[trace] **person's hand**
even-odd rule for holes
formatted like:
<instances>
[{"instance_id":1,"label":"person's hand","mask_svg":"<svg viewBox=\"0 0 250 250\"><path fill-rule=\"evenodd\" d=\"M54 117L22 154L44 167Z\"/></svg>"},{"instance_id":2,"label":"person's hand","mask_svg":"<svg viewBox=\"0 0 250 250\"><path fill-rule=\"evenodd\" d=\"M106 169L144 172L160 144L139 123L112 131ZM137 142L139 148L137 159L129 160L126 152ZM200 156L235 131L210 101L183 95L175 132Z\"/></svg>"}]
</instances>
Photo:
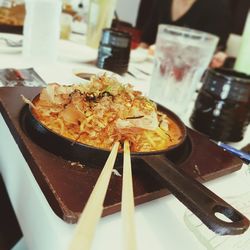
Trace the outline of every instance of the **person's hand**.
<instances>
[{"instance_id":1,"label":"person's hand","mask_svg":"<svg viewBox=\"0 0 250 250\"><path fill-rule=\"evenodd\" d=\"M212 68L218 68L223 66L227 57L227 54L224 52L220 52L222 51L218 52L213 56L213 57L211 61L210 66Z\"/></svg>"},{"instance_id":2,"label":"person's hand","mask_svg":"<svg viewBox=\"0 0 250 250\"><path fill-rule=\"evenodd\" d=\"M152 56L154 56L155 52L155 44L154 44L150 46L148 50L148 54Z\"/></svg>"},{"instance_id":3,"label":"person's hand","mask_svg":"<svg viewBox=\"0 0 250 250\"><path fill-rule=\"evenodd\" d=\"M145 49L147 49L149 46L149 44L142 42L141 42L138 47Z\"/></svg>"}]
</instances>

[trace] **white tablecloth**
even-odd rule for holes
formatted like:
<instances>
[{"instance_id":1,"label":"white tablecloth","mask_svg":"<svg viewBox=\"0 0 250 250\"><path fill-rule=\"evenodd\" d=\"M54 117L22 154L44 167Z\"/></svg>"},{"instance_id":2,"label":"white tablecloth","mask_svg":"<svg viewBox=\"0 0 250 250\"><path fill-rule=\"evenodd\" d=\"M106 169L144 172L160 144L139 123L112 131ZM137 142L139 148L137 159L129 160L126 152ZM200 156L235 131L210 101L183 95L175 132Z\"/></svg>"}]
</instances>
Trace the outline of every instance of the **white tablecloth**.
<instances>
[{"instance_id":1,"label":"white tablecloth","mask_svg":"<svg viewBox=\"0 0 250 250\"><path fill-rule=\"evenodd\" d=\"M0 118L0 172L3 177L5 184L24 236L24 241L27 249L34 250L62 250L66 249L72 236L75 226L66 223L54 214L33 176L6 124L1 115ZM164 250L168 249L175 250L180 250L187 249L198 250L207 249L204 245L187 226L184 221L184 215L187 209L171 195L136 207L135 215L137 235L138 250ZM57 82L66 83L79 82L79 79L73 76L72 70L76 68L88 69L95 70L94 66L84 64L80 61L74 61L74 58L66 58L53 65L32 65L22 60L21 54L11 54L0 54L0 68L14 67L17 68L24 68L33 66L38 73L48 82ZM120 212L101 219L98 225L93 244L93 250L117 250L122 249L122 229ZM229 196L242 197L241 195L250 192L250 177L247 166L243 165L242 169L236 172L206 183L206 186L230 202ZM147 91L149 77L142 76L146 80L136 79L127 75L125 80L133 82L137 88ZM250 127L248 130L243 141L233 146L240 147L250 142ZM237 241L242 241L241 236L231 236L230 240ZM250 242L249 247L237 248L243 250L250 249ZM243 197L250 200L250 194ZM246 238L250 235L247 231ZM138 66L143 67L142 62ZM149 67L146 63L144 67Z\"/></svg>"}]
</instances>

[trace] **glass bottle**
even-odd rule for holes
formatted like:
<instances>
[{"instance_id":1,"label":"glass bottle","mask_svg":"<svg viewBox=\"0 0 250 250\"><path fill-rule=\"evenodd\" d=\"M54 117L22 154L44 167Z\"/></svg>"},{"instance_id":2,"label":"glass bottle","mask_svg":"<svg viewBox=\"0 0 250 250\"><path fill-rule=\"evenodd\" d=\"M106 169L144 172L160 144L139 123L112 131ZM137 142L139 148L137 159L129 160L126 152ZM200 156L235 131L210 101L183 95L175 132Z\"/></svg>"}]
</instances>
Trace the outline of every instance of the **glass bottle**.
<instances>
[{"instance_id":1,"label":"glass bottle","mask_svg":"<svg viewBox=\"0 0 250 250\"><path fill-rule=\"evenodd\" d=\"M103 28L109 28L111 25L112 20L114 15L114 11L116 6L116 0L90 0L89 5L88 22L88 26L86 40L86 44L91 47L94 48L98 48L102 33Z\"/></svg>"}]
</instances>

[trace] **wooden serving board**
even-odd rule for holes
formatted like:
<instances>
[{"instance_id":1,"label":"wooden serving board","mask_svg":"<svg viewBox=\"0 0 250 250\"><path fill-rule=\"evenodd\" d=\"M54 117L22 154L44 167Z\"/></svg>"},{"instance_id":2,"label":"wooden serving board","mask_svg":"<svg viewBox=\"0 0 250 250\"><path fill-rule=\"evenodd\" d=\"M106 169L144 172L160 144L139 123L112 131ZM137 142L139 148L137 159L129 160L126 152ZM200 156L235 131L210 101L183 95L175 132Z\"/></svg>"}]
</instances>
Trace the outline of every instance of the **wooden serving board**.
<instances>
[{"instance_id":1,"label":"wooden serving board","mask_svg":"<svg viewBox=\"0 0 250 250\"><path fill-rule=\"evenodd\" d=\"M9 128L19 147L31 170L37 182L55 213L64 220L69 223L76 223L77 220L91 192L100 173L101 169L70 162L45 150L34 143L22 129L19 120L20 112L23 108L24 104L20 96L22 94L26 97L32 99L35 95L39 93L40 88L32 87L4 87L0 89L0 110ZM178 166L193 177L198 179L202 182L216 178L240 169L243 162L239 159L224 151L205 137L195 131L188 129L189 144L188 148L189 156L178 164L179 160L182 156L175 156ZM135 199L136 205L167 195L170 192L160 184L155 177L154 178L140 162L132 162L133 168L133 176ZM121 198L122 178L114 174L111 179L104 206L103 216L111 214L120 210ZM122 174L122 169L117 170Z\"/></svg>"}]
</instances>

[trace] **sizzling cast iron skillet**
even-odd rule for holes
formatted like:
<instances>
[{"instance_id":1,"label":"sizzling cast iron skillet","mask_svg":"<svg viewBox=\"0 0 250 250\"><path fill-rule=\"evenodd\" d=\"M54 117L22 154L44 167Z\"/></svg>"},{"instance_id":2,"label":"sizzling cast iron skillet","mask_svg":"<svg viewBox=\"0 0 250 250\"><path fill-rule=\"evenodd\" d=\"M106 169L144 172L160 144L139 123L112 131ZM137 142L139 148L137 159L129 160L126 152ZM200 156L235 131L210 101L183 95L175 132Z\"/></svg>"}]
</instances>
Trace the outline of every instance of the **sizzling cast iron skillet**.
<instances>
[{"instance_id":1,"label":"sizzling cast iron skillet","mask_svg":"<svg viewBox=\"0 0 250 250\"><path fill-rule=\"evenodd\" d=\"M165 157L172 151L181 147L187 138L187 134L186 127L178 117L168 109L158 106L158 110L166 114L178 125L182 132L182 138L179 143L165 150L151 152L135 153L131 153L131 157L144 161L150 167L150 171L157 176L171 193L197 216L208 228L217 233L223 235L235 235L243 233L249 226L249 220L243 215L223 200L200 183L189 176L171 162ZM25 127L26 133L38 144L48 150L69 160L92 164L103 167L110 152L109 151L72 141L53 132L44 126L33 116L32 111L27 104L25 105L20 116L22 127ZM225 215L231 222L224 221L216 217L215 213L219 213ZM117 158L119 162L122 158L122 153L118 153Z\"/></svg>"}]
</instances>

